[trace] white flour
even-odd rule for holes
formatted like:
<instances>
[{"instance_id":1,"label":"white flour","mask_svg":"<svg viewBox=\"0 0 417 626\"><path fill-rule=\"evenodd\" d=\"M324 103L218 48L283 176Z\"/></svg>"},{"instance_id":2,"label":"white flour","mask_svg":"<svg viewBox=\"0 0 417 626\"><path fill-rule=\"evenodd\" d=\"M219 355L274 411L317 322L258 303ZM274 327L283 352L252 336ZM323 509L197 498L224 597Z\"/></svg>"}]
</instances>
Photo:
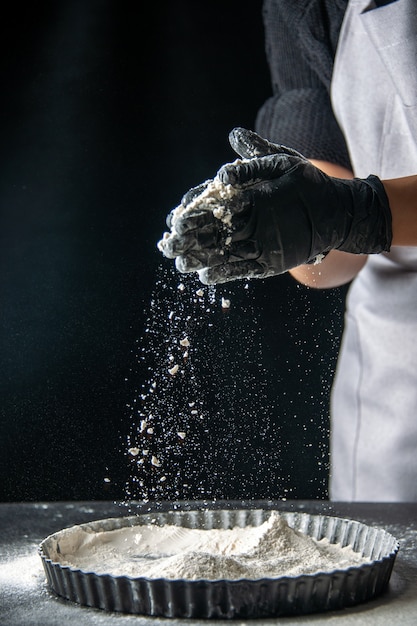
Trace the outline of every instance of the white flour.
<instances>
[{"instance_id":1,"label":"white flour","mask_svg":"<svg viewBox=\"0 0 417 626\"><path fill-rule=\"evenodd\" d=\"M87 571L138 577L178 579L231 579L246 578L250 579L305 574L342 569L368 561L349 546L343 548L324 539L318 541L289 527L284 518L273 512L267 521L256 527L249 526L244 528L202 530L170 525L159 527L154 525L129 527L105 532L87 532L78 527L62 531L55 553L50 555L54 561Z\"/></svg>"},{"instance_id":2,"label":"white flour","mask_svg":"<svg viewBox=\"0 0 417 626\"><path fill-rule=\"evenodd\" d=\"M206 186L202 192L198 195L186 206L180 205L173 210L172 217L171 232L164 233L163 237L157 244L159 250L163 253L165 253L168 240L173 236L177 234L175 228L177 220L185 214L193 212L197 209L202 210L211 210L215 218L222 222L225 228L230 232L232 224L232 214L230 210L226 205L238 192L239 190L231 185L226 185L219 180L216 176L213 180L206 181ZM231 242L231 237L228 236L225 243L227 247Z\"/></svg>"}]
</instances>

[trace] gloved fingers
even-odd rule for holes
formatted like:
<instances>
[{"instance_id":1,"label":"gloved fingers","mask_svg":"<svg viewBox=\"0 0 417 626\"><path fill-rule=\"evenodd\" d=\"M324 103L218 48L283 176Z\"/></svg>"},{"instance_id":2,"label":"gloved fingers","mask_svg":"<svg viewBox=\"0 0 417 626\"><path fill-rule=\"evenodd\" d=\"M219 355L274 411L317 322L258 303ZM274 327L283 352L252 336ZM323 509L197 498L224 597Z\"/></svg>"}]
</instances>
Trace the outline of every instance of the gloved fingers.
<instances>
[{"instance_id":1,"label":"gloved fingers","mask_svg":"<svg viewBox=\"0 0 417 626\"><path fill-rule=\"evenodd\" d=\"M257 278L261 278L265 276L265 268L259 263L255 261L242 260L234 263L226 263L212 267L207 267L198 271L198 275L201 282L206 285L219 284L240 279Z\"/></svg>"},{"instance_id":2,"label":"gloved fingers","mask_svg":"<svg viewBox=\"0 0 417 626\"><path fill-rule=\"evenodd\" d=\"M197 237L193 240L190 239L188 246L183 246L182 240L180 246L185 247L182 252L178 246L174 251L172 258L176 257L176 267L181 272L186 273L203 269L213 269L219 266L226 266L230 265L237 266L243 262L252 265L260 257L261 253L257 240L249 240L226 243L224 241L211 239L206 234L204 238L201 232L197 232Z\"/></svg>"},{"instance_id":3,"label":"gloved fingers","mask_svg":"<svg viewBox=\"0 0 417 626\"><path fill-rule=\"evenodd\" d=\"M180 206L175 211L172 221L172 232L182 236L195 231L218 231L220 240L230 238L234 240L245 238L251 233L254 227L253 198L253 194L251 190L235 188L230 198L222 198L210 197L194 205L194 208L189 208L192 204L185 207Z\"/></svg>"},{"instance_id":4,"label":"gloved fingers","mask_svg":"<svg viewBox=\"0 0 417 626\"><path fill-rule=\"evenodd\" d=\"M207 189L208 185L212 182L212 179L208 179L202 183L192 188L185 193L181 201L181 205L185 207L190 204Z\"/></svg>"},{"instance_id":5,"label":"gloved fingers","mask_svg":"<svg viewBox=\"0 0 417 626\"><path fill-rule=\"evenodd\" d=\"M290 172L301 163L300 157L290 154L282 153L254 158L243 161L237 161L223 165L218 171L217 176L224 185L241 186L246 186L265 181L277 179Z\"/></svg>"},{"instance_id":6,"label":"gloved fingers","mask_svg":"<svg viewBox=\"0 0 417 626\"><path fill-rule=\"evenodd\" d=\"M183 208L190 204L199 196L204 192L208 185L211 181L207 179L206 181L197 186L192 188L184 194L180 205L171 211L168 215L166 219L166 223L168 228L172 229L174 223L177 215L181 212Z\"/></svg>"},{"instance_id":7,"label":"gloved fingers","mask_svg":"<svg viewBox=\"0 0 417 626\"><path fill-rule=\"evenodd\" d=\"M243 158L251 158L275 154L285 153L294 156L305 158L300 153L292 149L281 144L273 143L262 137L253 131L239 127L235 127L229 134L229 141L231 146L236 153Z\"/></svg>"},{"instance_id":8,"label":"gloved fingers","mask_svg":"<svg viewBox=\"0 0 417 626\"><path fill-rule=\"evenodd\" d=\"M166 225L170 230L172 227L172 225L175 213L175 209L174 209L170 211L166 218Z\"/></svg>"},{"instance_id":9,"label":"gloved fingers","mask_svg":"<svg viewBox=\"0 0 417 626\"><path fill-rule=\"evenodd\" d=\"M205 209L191 210L186 209L179 213L174 219L172 223L172 231L181 236L196 230L214 230L219 228L219 222L214 215L212 210Z\"/></svg>"},{"instance_id":10,"label":"gloved fingers","mask_svg":"<svg viewBox=\"0 0 417 626\"><path fill-rule=\"evenodd\" d=\"M225 235L219 229L217 224L212 224L208 223L203 227L190 230L181 234L175 230L169 233L165 233L162 240L158 243L158 247L167 258L174 258L191 252L208 250L225 247L221 240L225 239Z\"/></svg>"},{"instance_id":11,"label":"gloved fingers","mask_svg":"<svg viewBox=\"0 0 417 626\"><path fill-rule=\"evenodd\" d=\"M280 147L263 138L254 132L240 127L235 127L229 134L229 142L234 151L242 158L252 158L276 153L280 151Z\"/></svg>"},{"instance_id":12,"label":"gloved fingers","mask_svg":"<svg viewBox=\"0 0 417 626\"><path fill-rule=\"evenodd\" d=\"M188 273L200 270L209 267L213 268L224 264L227 257L224 253L224 249L214 247L213 248L195 249L189 250L184 254L176 257L175 261L176 269L182 273Z\"/></svg>"}]
</instances>

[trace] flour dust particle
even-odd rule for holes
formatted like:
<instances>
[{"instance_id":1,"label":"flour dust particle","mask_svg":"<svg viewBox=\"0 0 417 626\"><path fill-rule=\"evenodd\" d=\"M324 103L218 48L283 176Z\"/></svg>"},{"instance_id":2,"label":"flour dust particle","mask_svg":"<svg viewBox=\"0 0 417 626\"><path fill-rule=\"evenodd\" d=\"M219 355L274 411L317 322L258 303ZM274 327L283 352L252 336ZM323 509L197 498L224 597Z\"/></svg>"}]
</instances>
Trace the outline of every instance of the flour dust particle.
<instances>
[{"instance_id":1,"label":"flour dust particle","mask_svg":"<svg viewBox=\"0 0 417 626\"><path fill-rule=\"evenodd\" d=\"M257 319L259 313L252 299L250 284L241 281L229 286L202 286L196 275L181 275L173 268L160 266L150 303L144 330L136 345L137 370L132 370L131 377L142 376L134 396L128 404L129 429L123 451L129 463L129 475L125 490L126 501L143 500L234 497L238 484L242 497L264 472L266 481L272 479L279 486L279 464L275 463L278 448L276 428L270 428L271 405L266 393L268 382L264 371ZM267 469L271 461L268 449L274 450L273 468Z\"/></svg>"},{"instance_id":2,"label":"flour dust particle","mask_svg":"<svg viewBox=\"0 0 417 626\"><path fill-rule=\"evenodd\" d=\"M130 466L125 492L126 500L201 499L233 499L310 497L306 493L325 493L328 474L326 401L333 366L330 358L323 362L319 347L323 337L315 339L313 335L321 333L319 306L312 308L309 293L287 286L285 277L263 281L238 281L216 286L203 286L195 274L182 275L170 264L159 267L143 331L135 346L136 364L129 377L137 388L127 405L129 428L123 450ZM333 337L337 343L337 333L327 324L329 331L324 337L332 350ZM279 302L270 291L270 284L279 291ZM307 341L312 335L317 347L308 347ZM313 294L320 306L319 294Z\"/></svg>"}]
</instances>

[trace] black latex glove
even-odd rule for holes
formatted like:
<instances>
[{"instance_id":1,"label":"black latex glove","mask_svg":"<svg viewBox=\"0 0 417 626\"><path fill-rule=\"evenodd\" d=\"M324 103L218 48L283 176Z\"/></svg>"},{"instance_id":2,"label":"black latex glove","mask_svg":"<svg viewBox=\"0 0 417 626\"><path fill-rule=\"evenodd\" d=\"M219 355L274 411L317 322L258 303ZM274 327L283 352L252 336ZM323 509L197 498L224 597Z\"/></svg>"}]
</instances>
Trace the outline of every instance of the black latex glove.
<instances>
[{"instance_id":1,"label":"black latex glove","mask_svg":"<svg viewBox=\"0 0 417 626\"><path fill-rule=\"evenodd\" d=\"M230 133L230 144L243 159L222 166L214 180L206 182L185 194L181 204L169 216L167 222L171 230L157 245L167 258L176 258L176 266L180 272L198 271L201 281L206 284L220 283L240 278L265 277L280 274L298 265L318 261L332 248L352 253L378 253L389 250L392 236L390 207L383 185L376 176L360 179L346 180L330 177L314 166L304 157L292 149L266 141L253 132L239 128Z\"/></svg>"}]
</instances>

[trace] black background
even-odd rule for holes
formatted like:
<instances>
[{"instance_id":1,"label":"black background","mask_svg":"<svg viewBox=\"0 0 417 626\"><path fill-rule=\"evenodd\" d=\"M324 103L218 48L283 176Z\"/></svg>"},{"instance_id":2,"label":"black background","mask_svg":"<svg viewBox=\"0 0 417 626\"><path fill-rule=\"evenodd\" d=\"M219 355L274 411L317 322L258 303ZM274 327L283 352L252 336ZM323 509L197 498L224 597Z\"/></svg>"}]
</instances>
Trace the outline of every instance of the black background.
<instances>
[{"instance_id":1,"label":"black background","mask_svg":"<svg viewBox=\"0 0 417 626\"><path fill-rule=\"evenodd\" d=\"M235 158L226 139L233 126L253 127L256 113L271 91L265 54L260 0L244 3L234 0L200 3L192 0L152 3L104 0L14 3L2 21L0 191L1 221L1 362L0 500L122 499L129 470L124 448L131 417L127 407L150 372L148 362L137 360L137 352L152 315L151 300L163 303L158 286L162 268L172 277L155 244L165 227L165 216L188 188L211 176L223 162ZM283 276L267 281L252 281L245 292L241 282L224 289L233 302L229 316L213 313L214 331L202 333L196 365L202 367L209 397L216 385L212 418L207 418L196 442L183 454L187 462L179 471L189 478L189 488L157 497L266 497L325 498L327 485L328 397L342 325L343 291L316 292L299 286L289 277ZM256 388L263 390L263 400L253 400Z\"/></svg>"}]
</instances>

